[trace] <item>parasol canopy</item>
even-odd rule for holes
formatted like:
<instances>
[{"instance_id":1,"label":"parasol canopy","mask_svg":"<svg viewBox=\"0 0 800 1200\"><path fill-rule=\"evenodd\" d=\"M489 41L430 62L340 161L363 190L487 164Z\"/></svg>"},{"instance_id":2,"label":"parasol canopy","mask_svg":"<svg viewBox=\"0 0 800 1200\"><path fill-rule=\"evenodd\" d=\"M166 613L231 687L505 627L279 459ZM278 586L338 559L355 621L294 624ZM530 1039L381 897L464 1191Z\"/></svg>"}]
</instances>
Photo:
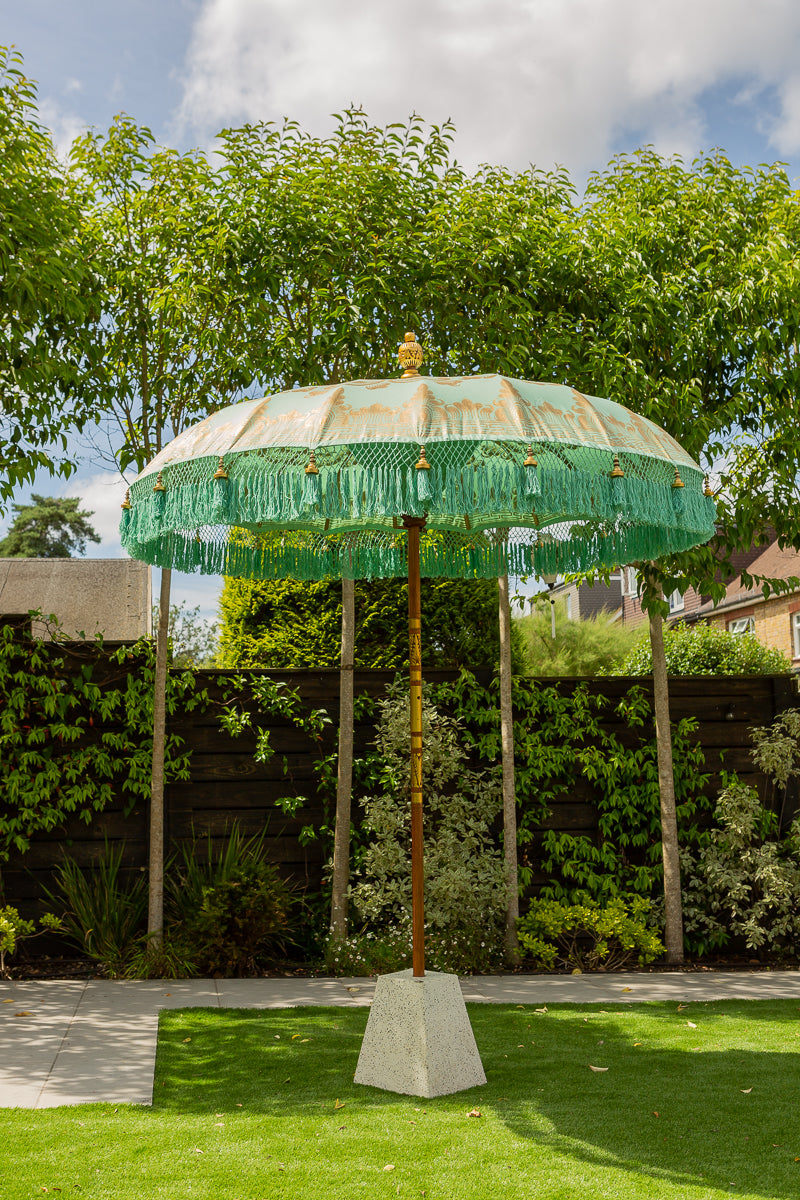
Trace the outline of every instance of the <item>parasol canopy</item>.
<instances>
[{"instance_id":1,"label":"parasol canopy","mask_svg":"<svg viewBox=\"0 0 800 1200\"><path fill-rule=\"evenodd\" d=\"M403 347L412 366L402 378L297 388L224 408L182 433L148 464L131 486L122 519L122 543L132 556L154 565L187 571L263 578L388 577L407 573L407 551L402 517L425 518L419 556L421 575L457 578L564 573L655 558L708 540L714 533L715 508L700 468L668 433L613 401L587 396L567 386L518 380L497 374L439 378L419 375L420 349L410 334Z\"/></svg>"},{"instance_id":2,"label":"parasol canopy","mask_svg":"<svg viewBox=\"0 0 800 1200\"><path fill-rule=\"evenodd\" d=\"M614 402L585 395L566 386L517 380L496 374L449 378L421 377L422 350L410 333L398 352L405 374L395 380L366 380L294 389L224 408L178 436L136 478L122 507L121 542L132 556L159 567L262 578L385 577L408 574L409 598L413 976L424 977L422 806L422 697L420 576L471 578L535 574L543 576L651 559L704 542L713 535L715 508L700 468L665 431Z\"/></svg>"}]
</instances>

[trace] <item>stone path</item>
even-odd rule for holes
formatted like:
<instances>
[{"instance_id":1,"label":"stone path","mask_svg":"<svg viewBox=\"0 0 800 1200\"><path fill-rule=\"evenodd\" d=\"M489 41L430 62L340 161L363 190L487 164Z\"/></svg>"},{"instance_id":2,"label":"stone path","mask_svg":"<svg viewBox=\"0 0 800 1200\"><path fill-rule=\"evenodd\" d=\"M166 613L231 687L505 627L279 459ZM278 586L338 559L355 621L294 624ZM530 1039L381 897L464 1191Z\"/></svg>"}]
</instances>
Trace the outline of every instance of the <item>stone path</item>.
<instances>
[{"instance_id":1,"label":"stone path","mask_svg":"<svg viewBox=\"0 0 800 1200\"><path fill-rule=\"evenodd\" d=\"M282 1008L309 1005L369 1006L374 989L374 979L292 978L277 979L141 981L0 981L0 1107L38 1108L98 1102L151 1104L159 1012L163 1008L208 1007L233 1008ZM484 976L461 980L466 1002L539 1004L560 1002L601 1003L664 1000L691 1002L724 998L765 999L786 997L800 999L800 971L752 972L748 973L702 972L592 974L579 976Z\"/></svg>"}]
</instances>

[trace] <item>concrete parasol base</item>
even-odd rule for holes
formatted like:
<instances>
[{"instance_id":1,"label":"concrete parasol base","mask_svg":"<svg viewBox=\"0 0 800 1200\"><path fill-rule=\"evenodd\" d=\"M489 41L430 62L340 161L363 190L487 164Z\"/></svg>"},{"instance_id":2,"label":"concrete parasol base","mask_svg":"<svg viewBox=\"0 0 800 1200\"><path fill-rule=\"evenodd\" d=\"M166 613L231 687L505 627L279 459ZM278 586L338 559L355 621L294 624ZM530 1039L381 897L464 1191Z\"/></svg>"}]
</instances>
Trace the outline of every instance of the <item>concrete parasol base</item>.
<instances>
[{"instance_id":1,"label":"concrete parasol base","mask_svg":"<svg viewBox=\"0 0 800 1200\"><path fill-rule=\"evenodd\" d=\"M382 976L378 980L354 1079L358 1083L395 1092L428 1098L464 1090L485 1084L486 1080L457 975L431 972L418 979L408 970Z\"/></svg>"}]
</instances>

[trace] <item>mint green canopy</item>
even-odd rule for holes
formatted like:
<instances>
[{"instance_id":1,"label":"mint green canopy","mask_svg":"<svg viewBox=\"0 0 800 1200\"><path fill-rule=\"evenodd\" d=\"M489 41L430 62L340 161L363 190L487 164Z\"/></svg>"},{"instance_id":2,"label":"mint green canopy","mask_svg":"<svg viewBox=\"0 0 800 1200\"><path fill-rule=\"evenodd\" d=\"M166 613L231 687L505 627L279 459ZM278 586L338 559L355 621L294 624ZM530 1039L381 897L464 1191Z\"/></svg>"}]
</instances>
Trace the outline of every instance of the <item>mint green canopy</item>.
<instances>
[{"instance_id":1,"label":"mint green canopy","mask_svg":"<svg viewBox=\"0 0 800 1200\"><path fill-rule=\"evenodd\" d=\"M561 573L650 559L706 541L714 534L715 509L700 468L664 430L612 401L587 396L566 386L517 380L498 375L437 378L414 374L410 377L299 388L224 408L181 434L147 466L131 486L122 519L122 544L132 556L154 565L206 573L267 578L384 577L406 574L407 554L402 517L425 517L421 546L422 575L464 578Z\"/></svg>"}]
</instances>

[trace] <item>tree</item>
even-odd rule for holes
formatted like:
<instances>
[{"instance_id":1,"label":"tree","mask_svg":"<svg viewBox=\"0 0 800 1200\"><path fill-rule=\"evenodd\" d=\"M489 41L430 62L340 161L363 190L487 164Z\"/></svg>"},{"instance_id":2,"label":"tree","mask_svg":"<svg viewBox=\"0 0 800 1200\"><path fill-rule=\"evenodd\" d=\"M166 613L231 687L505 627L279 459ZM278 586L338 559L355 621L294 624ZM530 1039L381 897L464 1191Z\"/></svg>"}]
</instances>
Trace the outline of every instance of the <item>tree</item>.
<instances>
[{"instance_id":1,"label":"tree","mask_svg":"<svg viewBox=\"0 0 800 1200\"><path fill-rule=\"evenodd\" d=\"M247 364L248 333L236 290L231 231L220 215L223 180L201 153L181 154L155 146L151 132L120 116L106 134L88 132L73 145L72 164L94 198L81 227L81 249L103 283L103 306L90 332L96 348L93 376L98 404L102 403L116 463L123 472L132 466L140 470L186 424L225 404L253 380ZM148 928L157 949L163 925L163 807L166 673L171 571L164 570L161 577L154 697Z\"/></svg>"},{"instance_id":2,"label":"tree","mask_svg":"<svg viewBox=\"0 0 800 1200\"><path fill-rule=\"evenodd\" d=\"M13 508L17 513L5 538L0 541L0 557L67 558L84 555L87 541L100 542L100 538L88 520L92 513L78 508L80 498L63 498L45 497L32 493L30 504L14 504Z\"/></svg>"},{"instance_id":3,"label":"tree","mask_svg":"<svg viewBox=\"0 0 800 1200\"><path fill-rule=\"evenodd\" d=\"M79 251L78 234L84 197L74 178L58 162L49 132L38 121L35 84L24 76L21 55L0 46L0 323L3 333L0 343L0 512L20 484L32 481L38 468L68 476L75 467L68 452L67 432L83 425L94 416L85 391L90 378L91 343L86 325L96 303L96 283L89 260Z\"/></svg>"},{"instance_id":4,"label":"tree","mask_svg":"<svg viewBox=\"0 0 800 1200\"><path fill-rule=\"evenodd\" d=\"M179 605L170 604L169 615L169 636L172 650L171 665L178 667L206 668L216 666L218 624L200 617L200 605L190 608L184 599ZM153 623L157 624L159 616L159 606L154 604L152 612Z\"/></svg>"},{"instance_id":5,"label":"tree","mask_svg":"<svg viewBox=\"0 0 800 1200\"><path fill-rule=\"evenodd\" d=\"M788 179L781 167L736 170L720 151L687 167L678 159L664 160L650 148L615 160L607 171L590 177L583 209L576 217L575 254L581 257L587 277L582 299L583 348L572 379L587 391L593 387L666 428L689 452L709 466L729 450L733 432L758 430L774 384L770 385L764 362L777 357L774 332L791 306L788 291L773 284L775 264L787 262L787 227L796 228L797 218L787 216L794 201ZM661 794L665 877L666 945L668 962L681 962L683 954L680 883L669 732L668 685L663 650L664 593L692 586L715 597L721 593L720 562L711 547L702 548L640 567L645 586L642 601L650 619ZM716 555L747 544L765 517L744 490L722 515L725 519Z\"/></svg>"}]
</instances>

